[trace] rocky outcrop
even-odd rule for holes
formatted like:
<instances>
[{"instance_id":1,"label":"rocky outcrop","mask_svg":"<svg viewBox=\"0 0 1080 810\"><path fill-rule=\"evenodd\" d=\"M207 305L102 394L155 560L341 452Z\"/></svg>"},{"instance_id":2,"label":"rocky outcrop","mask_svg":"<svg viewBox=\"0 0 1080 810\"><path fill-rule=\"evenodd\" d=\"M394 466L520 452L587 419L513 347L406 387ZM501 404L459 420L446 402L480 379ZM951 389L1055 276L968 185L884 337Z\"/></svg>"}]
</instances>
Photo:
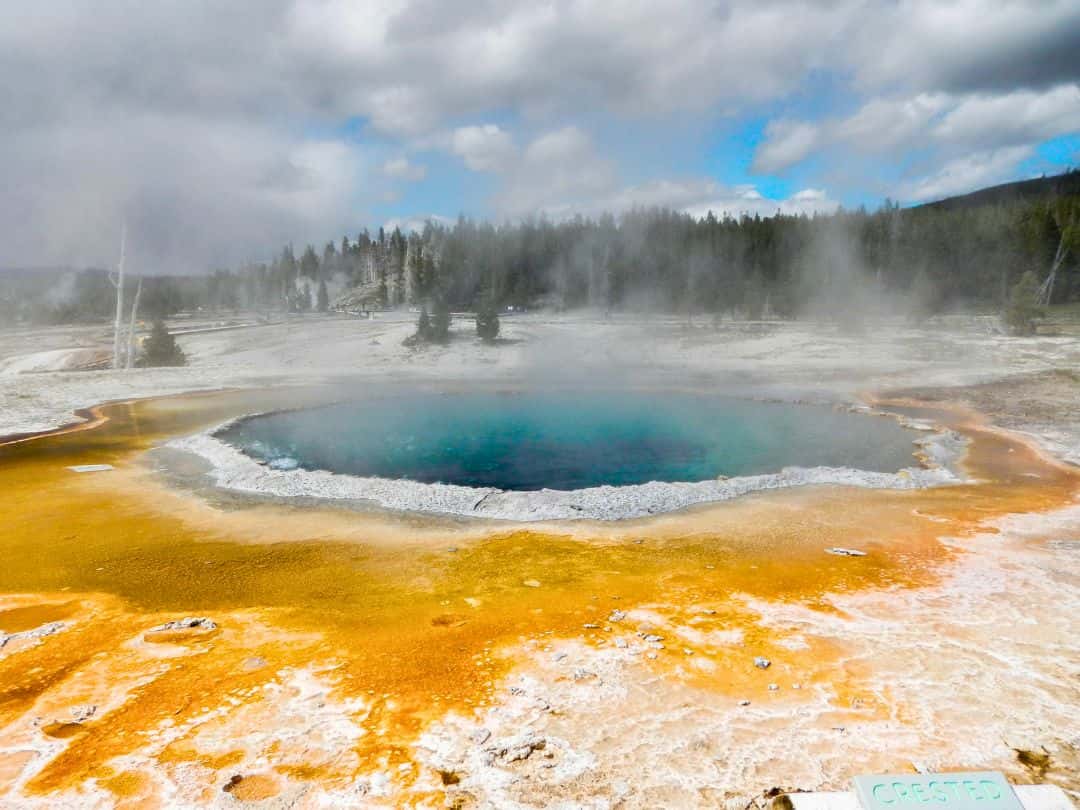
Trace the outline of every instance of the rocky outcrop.
<instances>
[{"instance_id":1,"label":"rocky outcrop","mask_svg":"<svg viewBox=\"0 0 1080 810\"><path fill-rule=\"evenodd\" d=\"M66 623L62 622L52 622L30 630L9 634L0 634L0 649L4 648L10 643L21 641L34 640L49 636L61 631L67 627Z\"/></svg>"}]
</instances>

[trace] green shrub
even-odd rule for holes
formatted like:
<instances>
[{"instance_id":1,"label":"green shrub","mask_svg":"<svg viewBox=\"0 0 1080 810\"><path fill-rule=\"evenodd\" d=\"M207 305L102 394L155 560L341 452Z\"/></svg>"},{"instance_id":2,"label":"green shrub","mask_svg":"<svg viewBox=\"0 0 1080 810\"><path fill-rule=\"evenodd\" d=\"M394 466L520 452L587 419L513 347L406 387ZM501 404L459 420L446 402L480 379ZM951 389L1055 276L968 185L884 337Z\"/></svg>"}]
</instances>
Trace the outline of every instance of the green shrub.
<instances>
[{"instance_id":1,"label":"green shrub","mask_svg":"<svg viewBox=\"0 0 1080 810\"><path fill-rule=\"evenodd\" d=\"M180 366L186 365L186 356L177 343L173 335L169 333L163 320L158 319L153 322L150 336L146 339L143 345L143 353L138 365L144 367L157 367Z\"/></svg>"}]
</instances>

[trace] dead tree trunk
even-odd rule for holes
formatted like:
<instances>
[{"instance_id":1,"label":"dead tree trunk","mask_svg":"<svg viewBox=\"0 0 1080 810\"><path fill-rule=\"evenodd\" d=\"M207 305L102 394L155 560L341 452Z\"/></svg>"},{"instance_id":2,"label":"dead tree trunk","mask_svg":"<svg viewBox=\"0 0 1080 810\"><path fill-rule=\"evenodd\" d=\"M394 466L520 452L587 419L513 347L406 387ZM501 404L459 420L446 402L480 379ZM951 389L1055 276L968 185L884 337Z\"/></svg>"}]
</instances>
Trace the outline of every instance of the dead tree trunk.
<instances>
[{"instance_id":1,"label":"dead tree trunk","mask_svg":"<svg viewBox=\"0 0 1080 810\"><path fill-rule=\"evenodd\" d=\"M1050 273L1040 287L1038 295L1038 302L1040 306L1046 306L1050 304L1057 273L1064 261L1068 253L1068 249L1065 237L1066 231L1063 229L1051 268Z\"/></svg>"},{"instance_id":2,"label":"dead tree trunk","mask_svg":"<svg viewBox=\"0 0 1080 810\"><path fill-rule=\"evenodd\" d=\"M114 325L113 355L112 364L113 369L119 369L121 364L121 342L123 311L123 295L125 264L126 234L126 221L122 227L120 255L116 277L110 275L110 279L117 291Z\"/></svg>"},{"instance_id":3,"label":"dead tree trunk","mask_svg":"<svg viewBox=\"0 0 1080 810\"><path fill-rule=\"evenodd\" d=\"M129 369L132 367L136 350L135 330L138 307L141 294L142 282L142 277L140 276L132 306L128 334L127 351L125 365L125 369Z\"/></svg>"}]
</instances>

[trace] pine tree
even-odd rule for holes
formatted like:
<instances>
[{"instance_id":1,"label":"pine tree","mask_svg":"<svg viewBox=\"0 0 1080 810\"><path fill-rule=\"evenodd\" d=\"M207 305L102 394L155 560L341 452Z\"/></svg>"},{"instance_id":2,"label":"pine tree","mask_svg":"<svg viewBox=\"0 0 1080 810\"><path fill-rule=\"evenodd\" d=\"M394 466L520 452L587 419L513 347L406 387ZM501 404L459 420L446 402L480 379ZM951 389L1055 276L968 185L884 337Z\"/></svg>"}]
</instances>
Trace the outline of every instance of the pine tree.
<instances>
[{"instance_id":1,"label":"pine tree","mask_svg":"<svg viewBox=\"0 0 1080 810\"><path fill-rule=\"evenodd\" d=\"M426 306L422 306L420 312L419 318L417 324L416 339L421 342L429 342L432 338L432 332L431 321L428 314Z\"/></svg>"},{"instance_id":2,"label":"pine tree","mask_svg":"<svg viewBox=\"0 0 1080 810\"><path fill-rule=\"evenodd\" d=\"M282 254L278 262L278 270L277 274L280 280L282 293L282 302L288 311L295 311L295 286L298 269L291 244L283 249Z\"/></svg>"},{"instance_id":3,"label":"pine tree","mask_svg":"<svg viewBox=\"0 0 1080 810\"><path fill-rule=\"evenodd\" d=\"M319 259L312 246L308 245L301 258L299 268L300 275L313 280L318 277L319 269Z\"/></svg>"},{"instance_id":4,"label":"pine tree","mask_svg":"<svg viewBox=\"0 0 1080 810\"><path fill-rule=\"evenodd\" d=\"M437 295L434 302L431 323L430 338L433 342L444 343L448 342L451 319L450 309L445 296Z\"/></svg>"},{"instance_id":5,"label":"pine tree","mask_svg":"<svg viewBox=\"0 0 1080 810\"><path fill-rule=\"evenodd\" d=\"M318 311L324 313L329 311L329 298L328 291L325 280L320 280L317 291L317 307Z\"/></svg>"},{"instance_id":6,"label":"pine tree","mask_svg":"<svg viewBox=\"0 0 1080 810\"><path fill-rule=\"evenodd\" d=\"M1004 315L1006 324L1011 334L1021 336L1034 334L1036 330L1036 320L1042 316L1043 310L1038 304L1038 282L1032 271L1027 271L1012 288L1008 305Z\"/></svg>"},{"instance_id":7,"label":"pine tree","mask_svg":"<svg viewBox=\"0 0 1080 810\"><path fill-rule=\"evenodd\" d=\"M417 234L411 234L406 244L406 261L408 274L406 284L406 289L411 291L413 299L427 300L429 289L424 274L423 244Z\"/></svg>"},{"instance_id":8,"label":"pine tree","mask_svg":"<svg viewBox=\"0 0 1080 810\"><path fill-rule=\"evenodd\" d=\"M390 237L390 250L392 279L392 305L399 306L406 303L406 239L396 227ZM383 247L386 243L384 231L380 227L379 236L379 245Z\"/></svg>"},{"instance_id":9,"label":"pine tree","mask_svg":"<svg viewBox=\"0 0 1080 810\"><path fill-rule=\"evenodd\" d=\"M389 303L389 288L387 278L387 267L385 261L379 261L377 268L377 276L378 282L377 291L379 306L386 307Z\"/></svg>"},{"instance_id":10,"label":"pine tree","mask_svg":"<svg viewBox=\"0 0 1080 810\"><path fill-rule=\"evenodd\" d=\"M478 337L485 342L491 343L495 341L500 331L500 324L498 314L498 309L494 301L494 297L489 294L483 296L476 313L476 332Z\"/></svg>"},{"instance_id":11,"label":"pine tree","mask_svg":"<svg viewBox=\"0 0 1080 810\"><path fill-rule=\"evenodd\" d=\"M143 354L138 363L142 367L181 366L186 364L186 356L168 331L163 320L158 319L153 322L151 333L143 345Z\"/></svg>"}]
</instances>

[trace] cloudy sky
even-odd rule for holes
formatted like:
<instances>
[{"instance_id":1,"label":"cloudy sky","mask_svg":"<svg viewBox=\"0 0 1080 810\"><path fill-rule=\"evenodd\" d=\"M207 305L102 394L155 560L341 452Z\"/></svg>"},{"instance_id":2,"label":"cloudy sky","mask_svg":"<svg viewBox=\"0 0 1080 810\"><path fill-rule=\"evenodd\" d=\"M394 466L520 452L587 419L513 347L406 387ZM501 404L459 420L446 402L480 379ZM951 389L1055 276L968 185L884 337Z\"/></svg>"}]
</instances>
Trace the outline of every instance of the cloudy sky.
<instances>
[{"instance_id":1,"label":"cloudy sky","mask_svg":"<svg viewBox=\"0 0 1080 810\"><path fill-rule=\"evenodd\" d=\"M1080 4L1074 0L698 1L384 0L4 0L0 46L0 266L115 262L120 222L128 220L131 263L144 271L192 271L263 258L285 241L322 243L368 226L465 215L502 220L542 212L553 218L644 205L666 205L695 213L808 211L894 199L912 203L1080 164Z\"/></svg>"}]
</instances>

